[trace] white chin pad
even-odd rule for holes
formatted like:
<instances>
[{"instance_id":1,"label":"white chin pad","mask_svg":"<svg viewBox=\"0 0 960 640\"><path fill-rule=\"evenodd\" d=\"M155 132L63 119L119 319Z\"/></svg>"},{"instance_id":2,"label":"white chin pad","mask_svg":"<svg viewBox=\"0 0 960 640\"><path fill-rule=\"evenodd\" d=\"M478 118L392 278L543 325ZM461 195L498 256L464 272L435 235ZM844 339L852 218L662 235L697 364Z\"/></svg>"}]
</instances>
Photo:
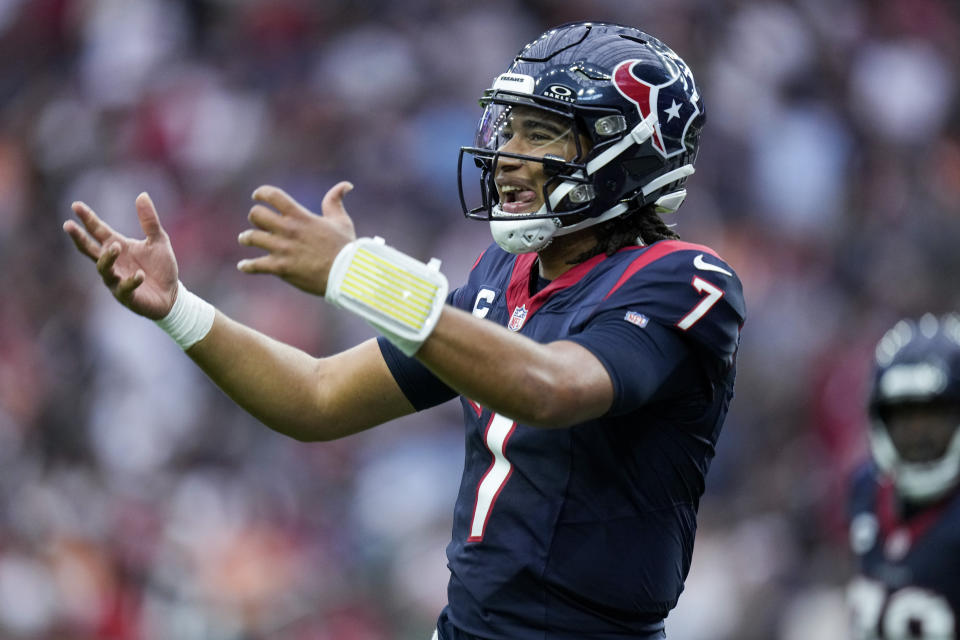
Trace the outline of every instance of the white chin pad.
<instances>
[{"instance_id":1,"label":"white chin pad","mask_svg":"<svg viewBox=\"0 0 960 640\"><path fill-rule=\"evenodd\" d=\"M559 221L555 218L536 218L538 219L510 220L490 220L491 234L498 245L506 251L513 254L524 254L538 251L549 245L559 226Z\"/></svg>"}]
</instances>

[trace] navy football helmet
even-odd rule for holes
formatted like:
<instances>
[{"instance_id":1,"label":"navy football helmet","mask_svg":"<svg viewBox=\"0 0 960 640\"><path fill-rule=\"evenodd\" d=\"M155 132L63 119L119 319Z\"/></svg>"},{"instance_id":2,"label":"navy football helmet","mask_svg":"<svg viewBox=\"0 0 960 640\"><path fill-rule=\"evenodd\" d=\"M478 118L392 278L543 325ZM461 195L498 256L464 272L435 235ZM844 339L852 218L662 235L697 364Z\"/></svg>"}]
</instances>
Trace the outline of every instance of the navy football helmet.
<instances>
[{"instance_id":1,"label":"navy football helmet","mask_svg":"<svg viewBox=\"0 0 960 640\"><path fill-rule=\"evenodd\" d=\"M684 181L692 174L705 118L704 106L690 69L678 55L659 40L635 28L609 23L580 21L549 30L521 50L505 73L498 76L479 101L485 110L478 127L474 147L461 147L458 173L461 204L466 217L490 221L494 237L505 250L515 253L534 252L546 246L555 235L564 235L654 203L659 213L675 211L685 198ZM569 160L555 156L535 157L500 152L502 133L512 108L531 106L574 123L577 131L589 141L589 148L577 144L577 156ZM506 213L501 209L494 177L503 156L543 164L546 175L550 176L543 188L543 207L532 213ZM466 201L464 183L465 157L471 155L480 174L480 202L472 207Z\"/></svg>"},{"instance_id":2,"label":"navy football helmet","mask_svg":"<svg viewBox=\"0 0 960 640\"><path fill-rule=\"evenodd\" d=\"M930 313L917 320L902 320L886 333L876 347L876 364L869 401L869 411L871 419L869 443L872 455L879 469L890 477L901 496L914 501L935 500L957 485L960 478L960 316L952 314L938 318ZM941 423L933 431L924 434L894 433L894 418L900 411L934 410L933 417Z\"/></svg>"}]
</instances>

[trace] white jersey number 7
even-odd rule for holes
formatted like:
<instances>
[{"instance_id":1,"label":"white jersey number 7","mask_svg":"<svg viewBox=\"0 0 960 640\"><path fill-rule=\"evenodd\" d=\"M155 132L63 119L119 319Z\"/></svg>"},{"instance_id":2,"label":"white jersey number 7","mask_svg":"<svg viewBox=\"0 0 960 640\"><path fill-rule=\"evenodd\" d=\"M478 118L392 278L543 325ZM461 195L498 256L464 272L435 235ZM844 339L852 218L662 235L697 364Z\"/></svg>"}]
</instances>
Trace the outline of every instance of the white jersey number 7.
<instances>
[{"instance_id":1,"label":"white jersey number 7","mask_svg":"<svg viewBox=\"0 0 960 640\"><path fill-rule=\"evenodd\" d=\"M698 304L675 325L682 330L686 331L698 321L723 297L724 293L722 289L698 276L694 276L691 284L697 292L705 295Z\"/></svg>"}]
</instances>

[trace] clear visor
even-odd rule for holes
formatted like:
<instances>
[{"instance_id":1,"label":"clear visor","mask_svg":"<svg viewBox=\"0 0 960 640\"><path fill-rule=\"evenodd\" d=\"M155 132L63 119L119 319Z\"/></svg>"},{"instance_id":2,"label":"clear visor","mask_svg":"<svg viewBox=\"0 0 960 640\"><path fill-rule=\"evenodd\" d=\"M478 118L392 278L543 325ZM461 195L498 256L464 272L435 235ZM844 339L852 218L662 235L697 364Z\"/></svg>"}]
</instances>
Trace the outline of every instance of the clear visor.
<instances>
[{"instance_id":1,"label":"clear visor","mask_svg":"<svg viewBox=\"0 0 960 640\"><path fill-rule=\"evenodd\" d=\"M549 148L552 155L560 156L567 160L572 160L580 154L573 118L564 115L533 106L513 104L491 103L486 107L478 127L474 147L490 151L504 150L508 142L515 139L516 153L535 152Z\"/></svg>"},{"instance_id":2,"label":"clear visor","mask_svg":"<svg viewBox=\"0 0 960 640\"><path fill-rule=\"evenodd\" d=\"M578 213L588 206L592 196L582 160L588 150L577 131L574 120L570 115L524 102L511 104L500 101L487 103L478 127L473 147L461 147L458 170L460 197L464 213L469 217L489 220L494 214L492 207L499 203L503 211L513 219L520 217L537 218L552 217L560 213ZM522 164L528 167L522 174L526 188L511 191L503 200L495 181L498 175ZM582 183L583 189L575 190L573 185ZM553 194L557 187L564 189L560 194ZM478 192L470 185L479 185Z\"/></svg>"}]
</instances>

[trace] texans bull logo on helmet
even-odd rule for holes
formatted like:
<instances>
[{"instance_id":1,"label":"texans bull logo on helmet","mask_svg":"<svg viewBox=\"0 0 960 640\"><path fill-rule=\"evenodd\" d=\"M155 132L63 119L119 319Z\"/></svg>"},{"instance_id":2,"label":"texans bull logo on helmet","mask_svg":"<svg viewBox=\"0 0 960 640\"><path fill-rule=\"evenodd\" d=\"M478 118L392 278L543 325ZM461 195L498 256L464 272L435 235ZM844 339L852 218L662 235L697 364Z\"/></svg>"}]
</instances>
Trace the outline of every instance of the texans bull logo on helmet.
<instances>
[{"instance_id":1,"label":"texans bull logo on helmet","mask_svg":"<svg viewBox=\"0 0 960 640\"><path fill-rule=\"evenodd\" d=\"M670 92L669 98L666 91L661 97L661 90L679 82L687 88L687 81L692 82L692 76L688 79L687 75L676 64L668 67L675 72L662 83L653 85L637 77L633 70L639 65L648 64L640 60L625 60L616 67L613 74L613 84L624 97L636 104L642 118L647 118L656 108L657 122L653 138L653 145L666 159L684 152L683 141L690 125L701 111L695 101L698 97L695 88L691 93L695 100L679 102L672 96L678 92Z\"/></svg>"}]
</instances>

